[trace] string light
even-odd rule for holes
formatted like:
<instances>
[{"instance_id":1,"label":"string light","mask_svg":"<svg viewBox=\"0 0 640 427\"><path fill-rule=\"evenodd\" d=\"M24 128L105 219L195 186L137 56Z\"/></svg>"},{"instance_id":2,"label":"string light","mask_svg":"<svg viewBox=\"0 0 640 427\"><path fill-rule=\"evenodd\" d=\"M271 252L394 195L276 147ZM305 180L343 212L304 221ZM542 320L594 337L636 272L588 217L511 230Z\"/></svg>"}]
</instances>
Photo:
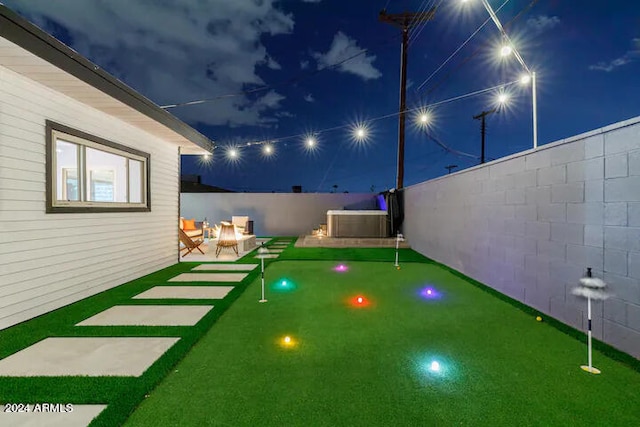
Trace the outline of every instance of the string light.
<instances>
[{"instance_id":1,"label":"string light","mask_svg":"<svg viewBox=\"0 0 640 427\"><path fill-rule=\"evenodd\" d=\"M432 124L433 116L432 112L424 108L420 108L416 113L415 118L415 122L416 126L420 128L424 128L428 127Z\"/></svg>"},{"instance_id":2,"label":"string light","mask_svg":"<svg viewBox=\"0 0 640 427\"><path fill-rule=\"evenodd\" d=\"M301 138L304 143L304 147L306 151L314 151L319 147L318 136L325 133L349 128L352 140L357 143L363 143L371 137L371 127L363 121L359 122L331 127L309 133L292 135L263 141L255 141L226 148L226 159L236 161L240 160L240 148L244 147L271 145L280 142L297 138ZM420 123L423 112L427 115L428 126L433 125L434 119L434 108L448 103L479 95L497 90L503 90L511 86L520 82L520 80L513 81L486 88L449 98L424 106L407 109L406 112L417 114L416 122ZM368 123L398 116L400 112L395 112L384 115L368 119ZM215 150L219 146L214 146Z\"/></svg>"},{"instance_id":3,"label":"string light","mask_svg":"<svg viewBox=\"0 0 640 427\"><path fill-rule=\"evenodd\" d=\"M266 144L268 145L264 145L263 150L264 155L266 156L270 156L273 154L274 150L272 145L270 144Z\"/></svg>"},{"instance_id":4,"label":"string light","mask_svg":"<svg viewBox=\"0 0 640 427\"><path fill-rule=\"evenodd\" d=\"M358 144L362 144L367 142L370 134L370 130L368 125L362 122L358 122L351 125L351 139L354 143Z\"/></svg>"},{"instance_id":5,"label":"string light","mask_svg":"<svg viewBox=\"0 0 640 427\"><path fill-rule=\"evenodd\" d=\"M232 147L228 147L226 150L226 158L227 162L231 163L235 163L239 162L240 158L240 151L237 147L233 146Z\"/></svg>"},{"instance_id":6,"label":"string light","mask_svg":"<svg viewBox=\"0 0 640 427\"><path fill-rule=\"evenodd\" d=\"M528 74L523 74L520 79L520 83L524 85L526 85L530 83L531 79L531 75L527 73Z\"/></svg>"},{"instance_id":7,"label":"string light","mask_svg":"<svg viewBox=\"0 0 640 427\"><path fill-rule=\"evenodd\" d=\"M502 57L505 57L511 55L511 54L513 51L513 50L511 46L507 44L503 44L500 51Z\"/></svg>"}]
</instances>

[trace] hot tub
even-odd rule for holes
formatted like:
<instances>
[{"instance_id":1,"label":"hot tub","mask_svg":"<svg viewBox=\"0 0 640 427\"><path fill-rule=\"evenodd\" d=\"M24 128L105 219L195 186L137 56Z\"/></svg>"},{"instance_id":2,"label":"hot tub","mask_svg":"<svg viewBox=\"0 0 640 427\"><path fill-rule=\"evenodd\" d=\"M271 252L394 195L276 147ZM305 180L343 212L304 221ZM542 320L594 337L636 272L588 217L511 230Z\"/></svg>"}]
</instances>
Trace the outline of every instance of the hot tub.
<instances>
[{"instance_id":1,"label":"hot tub","mask_svg":"<svg viewBox=\"0 0 640 427\"><path fill-rule=\"evenodd\" d=\"M381 238L388 237L388 216L386 211L378 210L329 210L327 213L327 233L329 237L352 237L375 238Z\"/></svg>"}]
</instances>

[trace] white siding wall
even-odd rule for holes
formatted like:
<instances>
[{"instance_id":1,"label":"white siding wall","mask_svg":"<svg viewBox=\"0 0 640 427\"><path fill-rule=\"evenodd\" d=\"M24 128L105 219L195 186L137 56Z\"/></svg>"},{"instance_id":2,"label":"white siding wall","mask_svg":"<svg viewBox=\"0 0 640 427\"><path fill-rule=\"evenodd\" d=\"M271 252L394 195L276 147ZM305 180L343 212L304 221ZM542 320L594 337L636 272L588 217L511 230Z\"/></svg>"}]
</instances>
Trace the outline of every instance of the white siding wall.
<instances>
[{"instance_id":1,"label":"white siding wall","mask_svg":"<svg viewBox=\"0 0 640 427\"><path fill-rule=\"evenodd\" d=\"M177 259L178 163L177 147L134 127L25 78L0 66L0 329L4 328L129 281L175 263ZM151 154L151 212L60 214L45 214L45 123L47 119Z\"/></svg>"}]
</instances>

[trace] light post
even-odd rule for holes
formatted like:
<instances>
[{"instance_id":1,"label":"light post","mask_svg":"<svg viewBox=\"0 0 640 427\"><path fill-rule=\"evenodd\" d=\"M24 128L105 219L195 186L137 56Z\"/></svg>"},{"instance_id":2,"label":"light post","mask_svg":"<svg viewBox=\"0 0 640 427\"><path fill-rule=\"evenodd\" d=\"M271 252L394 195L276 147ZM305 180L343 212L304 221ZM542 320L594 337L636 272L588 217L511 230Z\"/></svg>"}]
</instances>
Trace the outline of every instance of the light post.
<instances>
[{"instance_id":1,"label":"light post","mask_svg":"<svg viewBox=\"0 0 640 427\"><path fill-rule=\"evenodd\" d=\"M536 82L536 73L531 71L516 48L514 46L503 27L495 12L487 0L480 0L501 34L504 41L501 51L502 56L507 56L513 53L513 54L524 69L527 74L527 80L522 80L523 83L527 83L530 78L532 87L532 109L533 131L533 148L536 149L538 145L537 136L537 105Z\"/></svg>"}]
</instances>

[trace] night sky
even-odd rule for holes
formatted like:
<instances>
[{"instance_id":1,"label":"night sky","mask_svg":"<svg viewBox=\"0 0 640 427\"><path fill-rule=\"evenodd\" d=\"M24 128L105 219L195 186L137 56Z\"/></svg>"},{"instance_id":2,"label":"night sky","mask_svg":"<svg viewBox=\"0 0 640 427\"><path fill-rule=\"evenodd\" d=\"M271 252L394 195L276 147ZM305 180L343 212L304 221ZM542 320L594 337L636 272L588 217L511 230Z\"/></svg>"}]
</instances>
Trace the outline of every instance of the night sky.
<instances>
[{"instance_id":1,"label":"night sky","mask_svg":"<svg viewBox=\"0 0 640 427\"><path fill-rule=\"evenodd\" d=\"M446 100L520 79L523 69L512 55L500 58L501 35L491 20L436 73L434 73L455 50L490 17L479 0L347 0L55 0L4 0L8 6L161 106L205 99L213 101L175 107L168 110L215 141L218 146L210 163L197 156L183 156L182 173L202 175L202 182L238 191L291 191L291 185L301 185L306 192L380 191L395 187L399 97L400 29L378 21L379 10L395 13L427 10L437 5L435 19L412 30L409 50L407 107L412 110L438 103L429 110L431 124L425 129L417 125L413 111L407 117L405 186L446 174L445 165L455 164L461 169L478 164L480 152L480 122L471 117L496 106L497 89L454 101ZM489 1L527 65L537 74L538 130L541 145L640 115L640 2L617 0L609 1L509 0ZM531 86L509 85L509 103L487 118L487 160L532 148ZM366 140L354 140L352 129L358 122L368 126ZM305 150L305 134L316 134L317 151ZM247 144L272 140L273 156L264 155L264 144ZM237 147L239 157L233 161L228 158L229 147Z\"/></svg>"}]
</instances>

